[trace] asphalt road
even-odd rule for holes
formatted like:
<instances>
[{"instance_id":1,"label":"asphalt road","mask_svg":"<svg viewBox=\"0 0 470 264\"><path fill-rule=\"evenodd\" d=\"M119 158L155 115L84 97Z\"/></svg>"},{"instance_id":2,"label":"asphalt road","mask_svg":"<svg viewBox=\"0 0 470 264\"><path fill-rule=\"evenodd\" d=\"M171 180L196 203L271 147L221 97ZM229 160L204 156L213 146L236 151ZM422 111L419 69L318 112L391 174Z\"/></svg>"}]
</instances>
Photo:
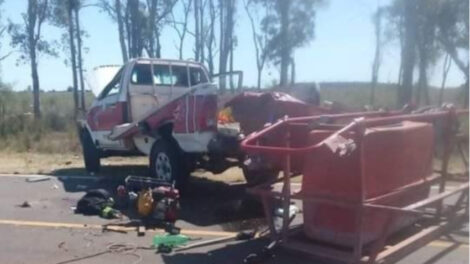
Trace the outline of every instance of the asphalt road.
<instances>
[{"instance_id":1,"label":"asphalt road","mask_svg":"<svg viewBox=\"0 0 470 264\"><path fill-rule=\"evenodd\" d=\"M145 236L139 237L132 228L123 229L128 233L102 232L101 225L116 221L74 214L73 208L78 200L87 190L99 187L113 189L123 180L119 178L98 178L87 176L83 177L79 176L53 177L45 181L27 183L28 175L0 175L0 263L64 263L69 260L75 259L80 260L71 263L163 263L169 264L196 263L240 263L249 253L258 252L269 242L265 239L256 239L246 242L228 242L206 247L168 254L157 254L154 250L134 248L151 246L152 236L161 231L148 229ZM181 219L177 223L184 233L193 238L205 240L234 235L240 230L261 226L263 222L260 209L249 202L243 185L232 185L204 180L193 180L190 188L182 201ZM405 258L399 263L423 263L428 264L469 263L468 223L440 239L436 240ZM275 257L265 263L318 263L300 255L278 250ZM128 250L103 253L112 245L126 246ZM26 200L32 207L23 208L19 206Z\"/></svg>"}]
</instances>

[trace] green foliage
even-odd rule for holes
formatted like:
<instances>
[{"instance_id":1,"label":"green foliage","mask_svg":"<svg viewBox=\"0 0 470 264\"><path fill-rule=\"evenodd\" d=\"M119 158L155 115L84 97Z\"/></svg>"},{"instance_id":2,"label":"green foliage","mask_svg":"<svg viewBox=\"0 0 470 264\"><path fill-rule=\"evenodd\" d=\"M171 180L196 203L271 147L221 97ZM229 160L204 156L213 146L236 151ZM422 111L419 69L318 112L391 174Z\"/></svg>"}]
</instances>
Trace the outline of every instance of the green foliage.
<instances>
[{"instance_id":1,"label":"green foliage","mask_svg":"<svg viewBox=\"0 0 470 264\"><path fill-rule=\"evenodd\" d=\"M469 1L463 0L448 0L446 1L439 1L438 10L437 9L438 17L438 24L442 37L449 41L451 45L457 48L469 49L469 44Z\"/></svg>"},{"instance_id":2,"label":"green foliage","mask_svg":"<svg viewBox=\"0 0 470 264\"><path fill-rule=\"evenodd\" d=\"M121 0L98 0L97 4L103 12L105 12L115 21L122 26L118 32L122 38L121 49L127 50L131 58L140 57L145 48L150 57L160 57L160 43L158 39L160 37L161 29L168 22L166 18L171 12L178 0L129 0L125 1Z\"/></svg>"},{"instance_id":3,"label":"green foliage","mask_svg":"<svg viewBox=\"0 0 470 264\"><path fill-rule=\"evenodd\" d=\"M282 48L285 44L290 50L303 46L314 38L314 29L316 13L316 7L323 1L319 0L287 1L281 0L271 1L273 0L257 0L254 2L262 3L267 8L267 13L261 21L261 29L268 37L268 41L267 45L270 52L269 57L273 62L278 62L282 52ZM288 15L288 29L284 36L282 33L282 13L287 11L284 9L287 9Z\"/></svg>"},{"instance_id":4,"label":"green foliage","mask_svg":"<svg viewBox=\"0 0 470 264\"><path fill-rule=\"evenodd\" d=\"M40 33L43 22L50 18L51 14L50 6L48 5L48 1L44 0L30 0L28 3L28 8L27 12L22 14L24 22L23 24L17 24L10 21L8 28L8 32L11 37L10 45L21 52L18 61L23 63L30 60L30 51L34 49L40 53L52 56L57 56L56 47L56 41L48 41L41 38Z\"/></svg>"}]
</instances>

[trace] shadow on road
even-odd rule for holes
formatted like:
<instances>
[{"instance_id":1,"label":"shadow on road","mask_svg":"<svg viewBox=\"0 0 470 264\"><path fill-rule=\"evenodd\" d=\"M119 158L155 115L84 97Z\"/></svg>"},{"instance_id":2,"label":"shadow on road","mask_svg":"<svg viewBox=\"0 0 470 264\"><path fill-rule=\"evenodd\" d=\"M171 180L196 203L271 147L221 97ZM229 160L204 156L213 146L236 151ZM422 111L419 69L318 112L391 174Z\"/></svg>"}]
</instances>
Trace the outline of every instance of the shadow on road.
<instances>
[{"instance_id":1,"label":"shadow on road","mask_svg":"<svg viewBox=\"0 0 470 264\"><path fill-rule=\"evenodd\" d=\"M219 181L215 181L204 178L196 177L190 177L185 191L180 201L181 207L179 218L180 219L198 226L208 226L216 224L222 225L225 230L237 230L251 228L257 225L260 220L252 221L263 217L261 204L250 195L246 193L246 186L243 184L232 185ZM107 190L110 194L115 195L117 186L124 184L124 178L130 175L148 176L148 166L122 165L114 165L112 166L103 166L101 172L96 175L90 175L85 172L83 168L71 168L55 170L52 174L55 176L63 183L64 189L68 192L86 192L93 189L101 188ZM122 212L131 219L137 215L131 210L123 210Z\"/></svg>"}]
</instances>

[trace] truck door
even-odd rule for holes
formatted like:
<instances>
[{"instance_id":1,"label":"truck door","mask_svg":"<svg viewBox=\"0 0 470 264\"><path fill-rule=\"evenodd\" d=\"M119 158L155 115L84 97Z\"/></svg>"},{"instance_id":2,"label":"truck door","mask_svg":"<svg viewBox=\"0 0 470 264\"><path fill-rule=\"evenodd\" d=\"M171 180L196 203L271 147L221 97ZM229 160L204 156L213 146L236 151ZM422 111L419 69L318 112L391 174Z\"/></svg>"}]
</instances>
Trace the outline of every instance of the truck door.
<instances>
[{"instance_id":1,"label":"truck door","mask_svg":"<svg viewBox=\"0 0 470 264\"><path fill-rule=\"evenodd\" d=\"M217 100L215 87L214 87L209 83L207 74L202 67L195 65L182 66L178 65L171 65L172 77L174 81L173 90L173 96L178 97L186 93L192 88L196 88L192 93L187 96L183 97L179 113L179 117L176 121L174 129L175 133L199 133L216 128Z\"/></svg>"},{"instance_id":2,"label":"truck door","mask_svg":"<svg viewBox=\"0 0 470 264\"><path fill-rule=\"evenodd\" d=\"M182 78L175 78L169 63L167 62L158 62L151 64L150 61L144 61L134 64L132 72L129 86L130 108L132 121L140 120L155 109L168 103L188 89L188 84L187 67L184 65L182 69L179 68L175 70L183 70L185 74Z\"/></svg>"},{"instance_id":3,"label":"truck door","mask_svg":"<svg viewBox=\"0 0 470 264\"><path fill-rule=\"evenodd\" d=\"M94 141L98 143L99 146L108 149L124 149L123 142L119 140L111 140L107 137L113 128L118 125L125 123L127 114L127 105L125 99L121 94L121 78L123 74L123 70L121 68L109 84L105 87L92 106L88 115L87 122L91 130Z\"/></svg>"}]
</instances>

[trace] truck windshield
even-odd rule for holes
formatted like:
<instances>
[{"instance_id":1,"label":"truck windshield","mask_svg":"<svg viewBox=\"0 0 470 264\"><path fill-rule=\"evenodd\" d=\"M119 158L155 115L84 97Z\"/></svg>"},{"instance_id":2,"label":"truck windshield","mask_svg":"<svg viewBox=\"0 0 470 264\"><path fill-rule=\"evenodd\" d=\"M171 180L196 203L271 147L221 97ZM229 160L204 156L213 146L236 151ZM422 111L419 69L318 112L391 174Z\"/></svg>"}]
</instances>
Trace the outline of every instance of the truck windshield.
<instances>
[{"instance_id":1,"label":"truck windshield","mask_svg":"<svg viewBox=\"0 0 470 264\"><path fill-rule=\"evenodd\" d=\"M119 93L120 89L120 84L121 76L124 67L121 67L121 68L116 74L113 78L105 87L99 96L99 99L102 99L108 96L114 95Z\"/></svg>"}]
</instances>

